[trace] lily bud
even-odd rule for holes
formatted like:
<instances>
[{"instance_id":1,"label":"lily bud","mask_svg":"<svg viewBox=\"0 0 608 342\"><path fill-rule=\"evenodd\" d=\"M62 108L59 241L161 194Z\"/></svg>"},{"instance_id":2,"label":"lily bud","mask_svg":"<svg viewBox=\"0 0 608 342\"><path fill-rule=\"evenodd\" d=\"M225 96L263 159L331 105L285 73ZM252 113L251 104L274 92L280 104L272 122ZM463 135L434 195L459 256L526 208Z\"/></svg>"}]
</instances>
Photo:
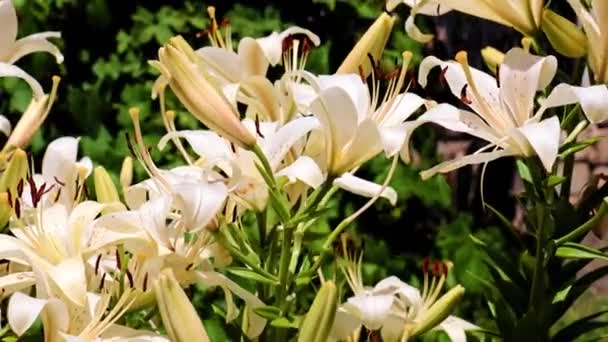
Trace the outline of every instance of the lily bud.
<instances>
[{"instance_id":1,"label":"lily bud","mask_svg":"<svg viewBox=\"0 0 608 342\"><path fill-rule=\"evenodd\" d=\"M585 34L575 24L549 9L545 9L543 13L543 18L541 27L547 38L555 50L566 57L577 58L585 56L587 52L587 43Z\"/></svg>"},{"instance_id":2,"label":"lily bud","mask_svg":"<svg viewBox=\"0 0 608 342\"><path fill-rule=\"evenodd\" d=\"M333 281L326 281L322 286L316 296L309 311L306 315L302 324L299 330L298 342L305 342L326 341L331 332L332 327L334 323L338 302L337 288Z\"/></svg>"},{"instance_id":3,"label":"lily bud","mask_svg":"<svg viewBox=\"0 0 608 342\"><path fill-rule=\"evenodd\" d=\"M110 176L106 170L101 166L97 166L94 171L94 180L96 196L99 203L120 203L120 198L117 190ZM105 213L112 211L109 206L106 209L102 210Z\"/></svg>"},{"instance_id":4,"label":"lily bud","mask_svg":"<svg viewBox=\"0 0 608 342\"><path fill-rule=\"evenodd\" d=\"M152 63L163 75L168 81L170 87L182 103L195 117L209 128L230 141L246 149L252 149L256 144L256 138L245 127L240 121L239 115L220 92L211 85L205 78L199 62L200 58L186 41L180 35L170 39L168 44L159 49L159 61Z\"/></svg>"},{"instance_id":5,"label":"lily bud","mask_svg":"<svg viewBox=\"0 0 608 342\"><path fill-rule=\"evenodd\" d=\"M16 194L16 189L19 182L23 179L27 177L28 167L27 153L20 149L16 149L12 154L7 164L6 170L2 174L0 178L0 192L11 191L12 194Z\"/></svg>"},{"instance_id":6,"label":"lily bud","mask_svg":"<svg viewBox=\"0 0 608 342\"><path fill-rule=\"evenodd\" d=\"M498 67L504 60L505 54L498 50L490 46L481 49L481 55L487 67L495 74L497 73Z\"/></svg>"},{"instance_id":7,"label":"lily bud","mask_svg":"<svg viewBox=\"0 0 608 342\"><path fill-rule=\"evenodd\" d=\"M171 269L165 269L161 273L154 285L154 290L158 306L164 326L171 341L178 342L201 341L209 341L209 338L203 325L195 309L187 296L181 287Z\"/></svg>"},{"instance_id":8,"label":"lily bud","mask_svg":"<svg viewBox=\"0 0 608 342\"><path fill-rule=\"evenodd\" d=\"M425 333L441 323L448 317L464 295L465 290L461 285L457 285L432 304L432 306L419 317L419 323L414 326L410 336L417 336Z\"/></svg>"},{"instance_id":9,"label":"lily bud","mask_svg":"<svg viewBox=\"0 0 608 342\"><path fill-rule=\"evenodd\" d=\"M124 189L130 186L132 182L133 176L133 161L131 157L128 156L124 158L121 168L120 175L120 183L122 188Z\"/></svg>"},{"instance_id":10,"label":"lily bud","mask_svg":"<svg viewBox=\"0 0 608 342\"><path fill-rule=\"evenodd\" d=\"M8 139L6 146L12 146L22 148L28 144L33 136L38 130L48 115L55 99L60 77L54 75L52 89L50 94L37 98L32 99L28 107L15 127Z\"/></svg>"},{"instance_id":11,"label":"lily bud","mask_svg":"<svg viewBox=\"0 0 608 342\"><path fill-rule=\"evenodd\" d=\"M341 74L362 72L362 77L367 78L373 70L373 66L368 56L371 55L375 62L379 60L387 43L395 21L395 17L383 12L367 30L341 64L336 73Z\"/></svg>"}]
</instances>

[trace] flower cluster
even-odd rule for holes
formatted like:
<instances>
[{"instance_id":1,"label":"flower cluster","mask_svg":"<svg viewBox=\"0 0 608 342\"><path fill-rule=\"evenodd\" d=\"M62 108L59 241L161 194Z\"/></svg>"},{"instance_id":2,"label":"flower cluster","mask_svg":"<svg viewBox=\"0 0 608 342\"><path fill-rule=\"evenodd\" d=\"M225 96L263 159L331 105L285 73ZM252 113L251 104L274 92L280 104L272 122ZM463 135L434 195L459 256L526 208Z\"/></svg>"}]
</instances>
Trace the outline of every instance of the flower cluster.
<instances>
[{"instance_id":1,"label":"flower cluster","mask_svg":"<svg viewBox=\"0 0 608 342\"><path fill-rule=\"evenodd\" d=\"M484 164L501 157L515 157L530 163L525 175L535 188L528 198L554 205L555 187L572 175L557 176L559 163L568 164L569 155L591 144L576 145L577 136L585 127L608 119L608 95L603 44L608 44L602 25L603 1L593 1L591 8L576 0L569 1L583 24L584 31L544 6L543 1L402 1L413 8L405 26L412 37L426 41L433 39L414 26L415 14L437 15L455 10L487 18L533 37L543 31L558 53L588 57L590 69L583 86L553 82L559 67L557 57L542 53L536 40L497 54L494 75L472 68L464 50L448 62L429 55L419 65L417 83L425 87L447 84L458 105L434 102L411 92L408 71L413 53L404 50L399 69L383 74L379 62L396 17L382 13L333 75L315 75L305 69L309 51L322 43L317 35L304 28L294 26L261 38L247 37L233 43L227 22L218 23L213 6L209 8L210 26L204 33L211 44L195 50L182 36L171 37L149 64L159 72L151 96L159 101L160 115L166 131L156 148L177 153L183 158L182 165L167 169L155 164L141 128L139 108L130 109L134 132L127 138L131 155L124 158L118 188L109 173L86 157L77 159L79 138L63 137L48 143L39 174L22 151L47 116L56 97L58 77L48 95L29 74L12 64L25 54L42 50L53 54L60 64L63 56L47 38L60 37L56 32L38 33L16 41L17 17L11 0L0 0L0 76L22 78L32 87L33 100L13 131L8 120L0 115L0 130L9 137L0 155L0 225L7 228L0 236L1 294L8 300L7 319L11 333L21 337L41 320L46 341L177 341L210 340L192 300L192 288L221 288L225 305L216 310L247 339L286 341L297 335L300 341L359 340L362 331L379 332L384 341L403 341L441 328L454 341L466 341L465 331L481 329L451 314L465 291L460 284L443 293L451 262L425 260L421 290L391 276L370 287L364 286L361 256L342 245L344 258L336 261L343 273L328 280L334 244L363 211L382 198L394 206L399 196L389 184L398 161L410 163L410 139L418 126L431 123L487 141L487 145L470 155L441 163L420 173L422 180L469 164ZM320 249L305 246L334 193L340 189L369 199L364 205L322 237ZM535 227L537 268L550 263L550 252L568 256L567 243L594 228L589 224L556 238L540 236L544 226ZM381 185L356 175L359 168L376 156L393 160L387 178ZM169 90L201 125L201 130L179 130L176 114L164 101ZM531 304L535 305L545 280L535 268ZM341 304L335 288L343 278L353 294ZM318 279L323 284L311 306L302 297ZM133 163L138 163L149 177L133 184ZM130 317L143 313L145 324L133 325ZM94 184L94 195L86 189L89 176ZM440 80L428 75L439 66ZM401 1L388 1L387 8L393 10ZM561 116L557 108L576 108ZM580 41L582 49L573 49L571 43ZM517 281L504 273L504 283ZM540 223L544 211L534 209ZM597 207L589 203L585 216Z\"/></svg>"}]
</instances>

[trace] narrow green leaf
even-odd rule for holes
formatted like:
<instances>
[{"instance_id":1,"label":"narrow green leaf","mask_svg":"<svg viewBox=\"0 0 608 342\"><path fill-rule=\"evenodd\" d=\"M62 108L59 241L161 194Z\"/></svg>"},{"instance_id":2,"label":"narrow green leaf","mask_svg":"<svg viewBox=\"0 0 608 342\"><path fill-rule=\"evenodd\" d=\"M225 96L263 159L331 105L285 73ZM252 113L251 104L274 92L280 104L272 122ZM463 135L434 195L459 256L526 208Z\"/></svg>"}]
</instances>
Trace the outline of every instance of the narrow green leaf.
<instances>
[{"instance_id":1,"label":"narrow green leaf","mask_svg":"<svg viewBox=\"0 0 608 342\"><path fill-rule=\"evenodd\" d=\"M533 185L533 181L531 173L527 165L523 161L519 160L518 159L516 163L519 174L522 179L523 180Z\"/></svg>"},{"instance_id":2,"label":"narrow green leaf","mask_svg":"<svg viewBox=\"0 0 608 342\"><path fill-rule=\"evenodd\" d=\"M554 187L562 183L566 180L566 177L561 176L551 175L546 180L546 185L549 187Z\"/></svg>"},{"instance_id":3,"label":"narrow green leaf","mask_svg":"<svg viewBox=\"0 0 608 342\"><path fill-rule=\"evenodd\" d=\"M608 313L608 310L603 310L596 313L594 313L577 320L569 325L563 328L552 338L552 342L568 342L576 340L576 338L583 334L589 333L596 329L608 327L608 322L604 321L593 321L597 318L607 313Z\"/></svg>"},{"instance_id":4,"label":"narrow green leaf","mask_svg":"<svg viewBox=\"0 0 608 342\"><path fill-rule=\"evenodd\" d=\"M242 278L248 279L257 282L272 285L278 285L278 282L255 272L246 268L240 267L228 267L227 270L230 273Z\"/></svg>"},{"instance_id":5,"label":"narrow green leaf","mask_svg":"<svg viewBox=\"0 0 608 342\"><path fill-rule=\"evenodd\" d=\"M567 259L597 259L608 260L608 255L598 250L591 247L576 243L568 242L557 248L556 252L556 256Z\"/></svg>"}]
</instances>

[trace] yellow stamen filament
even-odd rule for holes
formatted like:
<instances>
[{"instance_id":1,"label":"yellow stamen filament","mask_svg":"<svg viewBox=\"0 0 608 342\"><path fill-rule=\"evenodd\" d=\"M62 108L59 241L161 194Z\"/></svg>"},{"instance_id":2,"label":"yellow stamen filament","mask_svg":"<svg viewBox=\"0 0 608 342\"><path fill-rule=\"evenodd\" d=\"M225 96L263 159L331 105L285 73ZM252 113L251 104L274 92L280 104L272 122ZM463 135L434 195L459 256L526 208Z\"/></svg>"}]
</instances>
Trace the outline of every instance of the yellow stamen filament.
<instances>
[{"instance_id":1,"label":"yellow stamen filament","mask_svg":"<svg viewBox=\"0 0 608 342\"><path fill-rule=\"evenodd\" d=\"M110 290L103 294L101 300L96 309L95 315L89 324L83 329L79 335L79 337L89 339L96 339L113 324L123 316L134 302L136 298L131 294L133 293L131 289L127 289L120 297L110 312L107 312L113 292Z\"/></svg>"},{"instance_id":2,"label":"yellow stamen filament","mask_svg":"<svg viewBox=\"0 0 608 342\"><path fill-rule=\"evenodd\" d=\"M211 27L208 33L209 39L212 45L218 47L225 48L227 47L222 36L218 26L215 14L215 6L208 6L207 10L210 20L210 25Z\"/></svg>"},{"instance_id":3,"label":"yellow stamen filament","mask_svg":"<svg viewBox=\"0 0 608 342\"><path fill-rule=\"evenodd\" d=\"M165 91L166 85L163 85L161 89L159 89L159 98L161 114L161 117L166 130L169 133L176 131L174 120L174 112L166 110L165 99ZM179 138L173 137L171 140L182 155L186 162L190 165L192 165L192 160L186 151L184 147Z\"/></svg>"}]
</instances>

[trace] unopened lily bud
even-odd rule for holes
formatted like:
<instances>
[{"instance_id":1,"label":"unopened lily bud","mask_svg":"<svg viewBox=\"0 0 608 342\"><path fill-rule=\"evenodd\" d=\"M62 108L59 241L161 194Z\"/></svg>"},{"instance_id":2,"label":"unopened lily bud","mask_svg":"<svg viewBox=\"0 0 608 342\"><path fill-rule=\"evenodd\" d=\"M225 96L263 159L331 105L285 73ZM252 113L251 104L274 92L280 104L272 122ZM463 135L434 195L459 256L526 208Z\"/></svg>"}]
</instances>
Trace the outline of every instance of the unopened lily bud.
<instances>
[{"instance_id":1,"label":"unopened lily bud","mask_svg":"<svg viewBox=\"0 0 608 342\"><path fill-rule=\"evenodd\" d=\"M378 61L381 57L384 49L387 43L394 24L395 18L387 13L383 12L367 30L341 64L336 73L340 74L353 73L361 73L363 78L369 76L373 69L373 65L369 59L370 54L373 58L374 62Z\"/></svg>"},{"instance_id":2,"label":"unopened lily bud","mask_svg":"<svg viewBox=\"0 0 608 342\"><path fill-rule=\"evenodd\" d=\"M587 43L585 34L572 22L549 9L545 9L543 13L542 29L554 49L563 55L572 58L577 58L585 56L587 52Z\"/></svg>"},{"instance_id":3,"label":"unopened lily bud","mask_svg":"<svg viewBox=\"0 0 608 342\"><path fill-rule=\"evenodd\" d=\"M159 61L151 64L159 69L168 82L170 87L182 103L195 117L209 128L230 141L246 149L251 149L256 143L256 138L245 127L241 122L238 114L221 93L206 80L201 70L200 59L189 44L180 35L170 39L168 44L159 49Z\"/></svg>"},{"instance_id":4,"label":"unopened lily bud","mask_svg":"<svg viewBox=\"0 0 608 342\"><path fill-rule=\"evenodd\" d=\"M22 148L28 144L33 136L38 130L48 115L56 96L57 89L60 79L58 76L54 76L52 89L50 94L37 98L32 99L28 107L15 127L8 139L6 146L12 146Z\"/></svg>"},{"instance_id":5,"label":"unopened lily bud","mask_svg":"<svg viewBox=\"0 0 608 342\"><path fill-rule=\"evenodd\" d=\"M488 46L481 50L481 55L486 65L492 72L492 73L497 74L498 66L503 63L505 54L498 50L492 47Z\"/></svg>"},{"instance_id":6,"label":"unopened lily bud","mask_svg":"<svg viewBox=\"0 0 608 342\"><path fill-rule=\"evenodd\" d=\"M102 203L106 203L119 202L120 200L117 190L110 176L106 170L101 166L97 166L94 171L94 180L96 196L98 202Z\"/></svg>"},{"instance_id":7,"label":"unopened lily bud","mask_svg":"<svg viewBox=\"0 0 608 342\"><path fill-rule=\"evenodd\" d=\"M302 324L299 330L298 342L306 342L325 341L327 340L333 326L338 303L338 297L336 285L333 281L326 281L321 287L315 298L311 307L306 315Z\"/></svg>"},{"instance_id":8,"label":"unopened lily bud","mask_svg":"<svg viewBox=\"0 0 608 342\"><path fill-rule=\"evenodd\" d=\"M133 159L128 156L124 158L121 169L120 174L120 183L122 188L124 189L130 186L132 182L133 176Z\"/></svg>"},{"instance_id":9,"label":"unopened lily bud","mask_svg":"<svg viewBox=\"0 0 608 342\"><path fill-rule=\"evenodd\" d=\"M171 269L164 269L154 284L154 290L158 307L164 326L171 341L178 342L203 341L209 341L209 338L197 312L175 277Z\"/></svg>"},{"instance_id":10,"label":"unopened lily bud","mask_svg":"<svg viewBox=\"0 0 608 342\"><path fill-rule=\"evenodd\" d=\"M446 293L434 303L432 304L430 308L419 317L419 323L415 325L411 333L411 336L417 336L425 333L441 323L451 314L453 310L460 301L464 295L465 290L461 285L457 285Z\"/></svg>"},{"instance_id":11,"label":"unopened lily bud","mask_svg":"<svg viewBox=\"0 0 608 342\"><path fill-rule=\"evenodd\" d=\"M27 153L20 149L16 149L12 154L7 164L6 170L2 174L0 178L0 191L11 191L12 194L16 194L16 189L19 182L27 177L28 167Z\"/></svg>"}]
</instances>

